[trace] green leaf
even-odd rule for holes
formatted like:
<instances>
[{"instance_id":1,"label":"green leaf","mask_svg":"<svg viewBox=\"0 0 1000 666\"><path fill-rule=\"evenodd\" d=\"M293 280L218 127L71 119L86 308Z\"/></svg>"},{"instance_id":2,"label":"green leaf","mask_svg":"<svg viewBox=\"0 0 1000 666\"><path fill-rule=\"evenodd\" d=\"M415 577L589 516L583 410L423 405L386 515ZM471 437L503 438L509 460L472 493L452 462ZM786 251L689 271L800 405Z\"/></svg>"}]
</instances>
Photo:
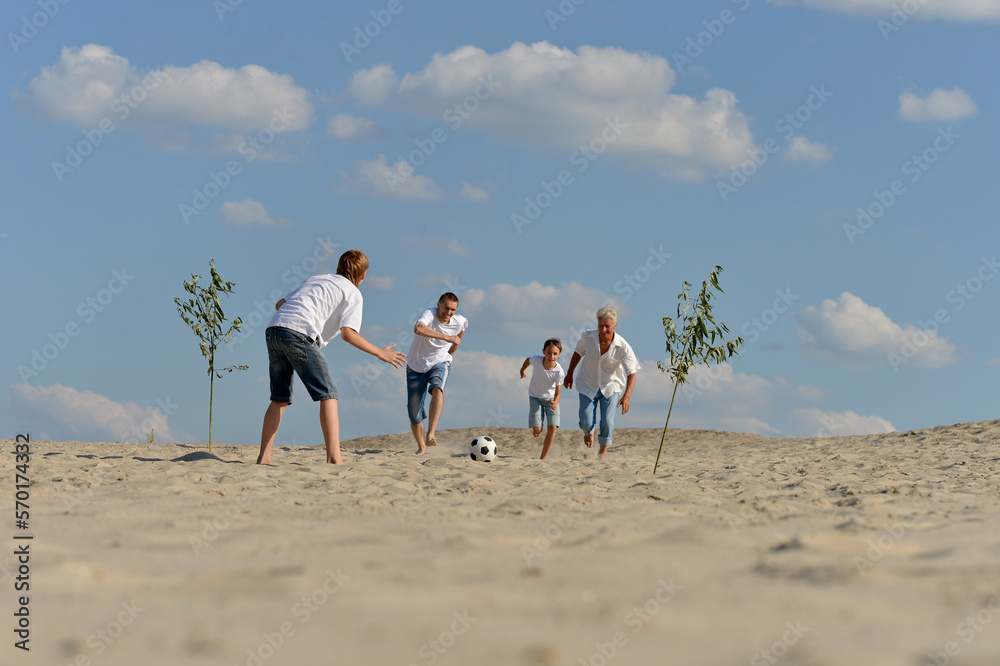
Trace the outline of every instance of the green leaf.
<instances>
[{"instance_id":1,"label":"green leaf","mask_svg":"<svg viewBox=\"0 0 1000 666\"><path fill-rule=\"evenodd\" d=\"M700 364L721 363L738 353L743 340L739 337L727 342L723 337L730 332L725 323L716 324L712 309L712 299L718 300L717 293L723 293L718 276L723 270L721 266L715 266L701 286L696 303L692 304L689 291L691 283L686 281L682 282L682 291L678 295L677 318L662 317L670 362L657 361L657 367L674 379L674 388L654 469L656 473L676 395L678 386L686 382L691 368ZM682 327L678 334L677 327L678 321ZM716 340L722 344L716 345Z\"/></svg>"}]
</instances>

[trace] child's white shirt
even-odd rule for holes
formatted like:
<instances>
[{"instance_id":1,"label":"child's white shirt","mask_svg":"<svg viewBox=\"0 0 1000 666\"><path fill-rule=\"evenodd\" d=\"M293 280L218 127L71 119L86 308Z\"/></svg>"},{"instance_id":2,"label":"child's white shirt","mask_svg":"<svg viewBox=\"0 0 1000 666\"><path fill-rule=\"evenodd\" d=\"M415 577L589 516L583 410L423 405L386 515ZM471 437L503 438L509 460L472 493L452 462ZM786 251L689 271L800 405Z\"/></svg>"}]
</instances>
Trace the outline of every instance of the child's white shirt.
<instances>
[{"instance_id":1,"label":"child's white shirt","mask_svg":"<svg viewBox=\"0 0 1000 666\"><path fill-rule=\"evenodd\" d=\"M544 356L537 355L529 358L529 364L533 368L528 390L530 396L543 400L554 400L556 387L562 385L566 373L557 361L555 367L550 370L544 368Z\"/></svg>"}]
</instances>

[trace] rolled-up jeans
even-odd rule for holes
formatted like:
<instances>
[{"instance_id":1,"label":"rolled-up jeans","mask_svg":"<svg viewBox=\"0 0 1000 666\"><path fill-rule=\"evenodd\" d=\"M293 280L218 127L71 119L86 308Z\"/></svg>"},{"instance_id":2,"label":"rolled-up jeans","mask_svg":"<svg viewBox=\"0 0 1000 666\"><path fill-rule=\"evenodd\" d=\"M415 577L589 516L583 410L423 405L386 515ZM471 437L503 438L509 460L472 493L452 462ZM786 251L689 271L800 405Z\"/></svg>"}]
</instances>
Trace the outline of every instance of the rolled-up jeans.
<instances>
[{"instance_id":1,"label":"rolled-up jeans","mask_svg":"<svg viewBox=\"0 0 1000 666\"><path fill-rule=\"evenodd\" d=\"M595 417L599 414L600 420L598 436L598 443L602 446L610 446L612 442L616 406L623 393L616 393L609 397L605 397L599 390L593 398L588 398L584 393L579 393L579 426L586 436L593 433L596 424Z\"/></svg>"}]
</instances>

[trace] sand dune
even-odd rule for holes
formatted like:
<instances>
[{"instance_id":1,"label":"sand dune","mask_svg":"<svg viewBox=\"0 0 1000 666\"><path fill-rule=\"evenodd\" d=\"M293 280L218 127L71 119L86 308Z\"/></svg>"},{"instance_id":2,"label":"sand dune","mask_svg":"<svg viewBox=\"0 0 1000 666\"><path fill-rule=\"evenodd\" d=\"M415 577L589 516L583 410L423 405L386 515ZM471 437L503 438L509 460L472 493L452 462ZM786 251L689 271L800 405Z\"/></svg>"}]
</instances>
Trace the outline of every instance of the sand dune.
<instances>
[{"instance_id":1,"label":"sand dune","mask_svg":"<svg viewBox=\"0 0 1000 666\"><path fill-rule=\"evenodd\" d=\"M573 430L560 432L549 461L538 461L539 444L526 429L493 429L501 455L489 465L469 460L465 448L477 430L442 431L428 456L415 456L410 434L363 438L344 443L345 467L326 466L321 447L277 448L272 467L255 466L256 446L215 445L212 455L188 445L32 442L31 478L30 561L31 653L13 649L16 562L10 537L4 562L6 635L3 663L72 664L678 664L894 665L997 664L1000 650L1000 550L1000 493L997 482L999 421L878 435L815 439L781 439L714 431L670 431L658 475L651 474L660 431L620 429L607 461L596 461ZM7 502L14 504L14 445L7 440L2 466Z\"/></svg>"}]
</instances>

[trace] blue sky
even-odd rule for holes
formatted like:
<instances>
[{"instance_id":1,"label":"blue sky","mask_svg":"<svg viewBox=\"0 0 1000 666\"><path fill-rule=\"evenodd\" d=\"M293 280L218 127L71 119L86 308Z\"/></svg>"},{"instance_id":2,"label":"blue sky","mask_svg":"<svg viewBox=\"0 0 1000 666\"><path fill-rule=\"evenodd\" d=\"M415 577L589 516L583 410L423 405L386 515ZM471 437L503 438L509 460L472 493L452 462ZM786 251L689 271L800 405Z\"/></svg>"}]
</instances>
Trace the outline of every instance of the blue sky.
<instances>
[{"instance_id":1,"label":"blue sky","mask_svg":"<svg viewBox=\"0 0 1000 666\"><path fill-rule=\"evenodd\" d=\"M208 380L196 339L173 306L191 273L207 274L210 258L237 292L223 303L230 318L243 317L245 333L220 352L220 363L251 365L216 382L214 440L257 445L268 392L263 312L308 274L333 271L340 251L361 247L371 260L362 333L376 344L409 344L413 319L447 290L458 292L470 326L453 367L442 427L526 426L526 380L518 380L519 363L552 335L572 344L602 304L620 307L619 329L644 364L625 426L663 426L672 384L655 366L665 355L661 318L673 314L682 281L702 282L715 264L724 268L716 315L746 340L742 355L723 367L696 372L678 399L671 425L787 436L863 434L994 418L1000 356L995 347L1000 286L995 202L1000 1L745 0L704 3L511 2L501 3L185 1L167 4L5 2L2 77L9 93L2 126L7 203L0 215L0 298L5 313L0 437L29 432L36 438L135 441L155 427L157 441L207 442ZM325 349L339 385L342 438L407 431L403 375L338 340ZM321 443L317 410L300 384L277 440L299 446ZM570 395L564 427L576 423Z\"/></svg>"}]
</instances>

